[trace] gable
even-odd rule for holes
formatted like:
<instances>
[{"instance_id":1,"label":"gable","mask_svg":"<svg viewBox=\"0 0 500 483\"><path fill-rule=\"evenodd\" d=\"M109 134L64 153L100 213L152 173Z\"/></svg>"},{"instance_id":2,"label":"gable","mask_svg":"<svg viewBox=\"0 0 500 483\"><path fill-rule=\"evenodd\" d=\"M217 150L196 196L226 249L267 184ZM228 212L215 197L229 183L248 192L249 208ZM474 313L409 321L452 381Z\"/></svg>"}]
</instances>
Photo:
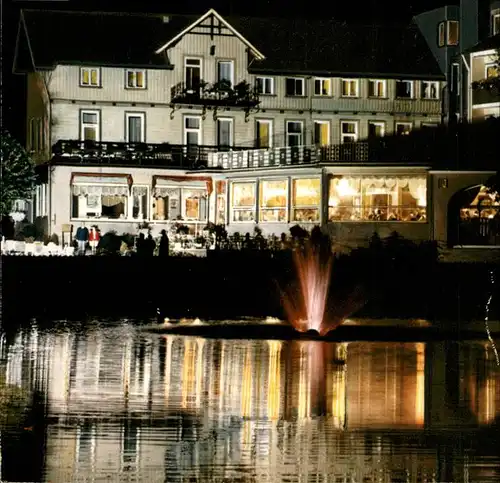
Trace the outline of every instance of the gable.
<instances>
[{"instance_id":1,"label":"gable","mask_svg":"<svg viewBox=\"0 0 500 483\"><path fill-rule=\"evenodd\" d=\"M214 10L210 8L210 10L193 23L188 26L156 51L155 54L160 54L170 47L174 45L187 34L206 35L212 40L217 36L229 36L237 38L247 46L257 59L262 60L266 57L240 33L230 24L225 20Z\"/></svg>"}]
</instances>

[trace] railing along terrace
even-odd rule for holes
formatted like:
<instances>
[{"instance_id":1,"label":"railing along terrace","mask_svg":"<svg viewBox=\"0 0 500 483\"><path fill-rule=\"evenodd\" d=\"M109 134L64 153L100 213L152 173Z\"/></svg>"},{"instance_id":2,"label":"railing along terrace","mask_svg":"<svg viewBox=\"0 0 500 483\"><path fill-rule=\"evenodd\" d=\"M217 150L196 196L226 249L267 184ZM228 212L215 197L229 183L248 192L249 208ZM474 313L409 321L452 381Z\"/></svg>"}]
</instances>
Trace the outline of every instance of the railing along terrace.
<instances>
[{"instance_id":1,"label":"railing along terrace","mask_svg":"<svg viewBox=\"0 0 500 483\"><path fill-rule=\"evenodd\" d=\"M213 105L215 106L220 105L241 106L246 108L253 107L259 104L259 96L257 90L244 81L233 86L229 83L223 81L212 84L201 81L198 85L190 86L183 82L175 85L171 88L171 103L177 103L190 104Z\"/></svg>"},{"instance_id":2,"label":"railing along terrace","mask_svg":"<svg viewBox=\"0 0 500 483\"><path fill-rule=\"evenodd\" d=\"M148 167L159 167L200 169L207 166L209 154L217 152L220 148L213 146L191 145L180 145L165 143L160 144L90 141L60 140L52 148L54 162L69 162L82 164L113 165L130 165ZM242 149L234 147L233 150Z\"/></svg>"},{"instance_id":3,"label":"railing along terrace","mask_svg":"<svg viewBox=\"0 0 500 483\"><path fill-rule=\"evenodd\" d=\"M368 143L364 142L357 143L346 143L338 145L320 146L296 146L280 147L264 149L255 149L236 151L227 151L211 153L208 158L208 168L236 169L270 167L277 166L300 165L313 164L327 162L361 162L368 161Z\"/></svg>"}]
</instances>

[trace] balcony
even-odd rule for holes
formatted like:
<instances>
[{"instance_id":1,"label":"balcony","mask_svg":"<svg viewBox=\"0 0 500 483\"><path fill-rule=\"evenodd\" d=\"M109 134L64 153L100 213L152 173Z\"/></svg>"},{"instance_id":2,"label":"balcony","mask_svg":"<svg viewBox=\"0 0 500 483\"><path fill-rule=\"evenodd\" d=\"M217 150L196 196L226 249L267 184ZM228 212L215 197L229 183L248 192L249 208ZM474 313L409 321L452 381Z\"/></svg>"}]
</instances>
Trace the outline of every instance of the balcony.
<instances>
[{"instance_id":1,"label":"balcony","mask_svg":"<svg viewBox=\"0 0 500 483\"><path fill-rule=\"evenodd\" d=\"M491 87L493 88L479 88L473 89L472 94L472 104L476 106L477 105L497 103L500 103L500 90L497 88Z\"/></svg>"},{"instance_id":2,"label":"balcony","mask_svg":"<svg viewBox=\"0 0 500 483\"><path fill-rule=\"evenodd\" d=\"M338 145L331 145L322 147L314 146L305 146L281 147L266 149L255 149L240 151L233 151L217 152L209 154L208 163L208 168L237 169L306 165L321 163L335 162L348 163L356 163L369 161L368 142L359 142L357 143L346 143Z\"/></svg>"},{"instance_id":3,"label":"balcony","mask_svg":"<svg viewBox=\"0 0 500 483\"><path fill-rule=\"evenodd\" d=\"M63 164L72 164L120 166L133 166L151 168L159 168L200 169L207 167L209 154L217 152L219 148L214 146L186 145L177 145L166 143L159 144L141 143L107 142L103 142L68 140L60 140L52 148L52 162ZM235 151L239 148L231 148Z\"/></svg>"},{"instance_id":4,"label":"balcony","mask_svg":"<svg viewBox=\"0 0 500 483\"><path fill-rule=\"evenodd\" d=\"M171 103L176 104L212 106L227 106L240 107L245 109L249 109L258 105L260 101L257 91L246 82L243 81L234 86L229 83L223 81L212 84L201 81L199 86L195 87L189 87L183 82L176 85L171 88Z\"/></svg>"}]
</instances>

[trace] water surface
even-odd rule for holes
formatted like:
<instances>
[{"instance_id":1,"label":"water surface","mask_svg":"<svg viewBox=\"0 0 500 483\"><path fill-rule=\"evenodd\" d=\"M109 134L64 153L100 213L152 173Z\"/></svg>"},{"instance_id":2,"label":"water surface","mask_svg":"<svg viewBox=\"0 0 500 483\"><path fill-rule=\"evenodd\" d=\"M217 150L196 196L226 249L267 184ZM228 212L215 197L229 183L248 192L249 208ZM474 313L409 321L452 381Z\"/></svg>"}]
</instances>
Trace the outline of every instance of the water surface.
<instances>
[{"instance_id":1,"label":"water surface","mask_svg":"<svg viewBox=\"0 0 500 483\"><path fill-rule=\"evenodd\" d=\"M36 400L30 407L10 411L1 419L2 481L82 482L86 481L189 482L335 482L491 482L500 480L500 458L497 453L500 406L500 374L490 342L445 343L325 342L204 339L193 337L155 335L141 331L137 321L92 321L80 322L53 322L42 327L36 322L3 335L0 344L0 374L5 377L4 387L20 401Z\"/></svg>"}]
</instances>

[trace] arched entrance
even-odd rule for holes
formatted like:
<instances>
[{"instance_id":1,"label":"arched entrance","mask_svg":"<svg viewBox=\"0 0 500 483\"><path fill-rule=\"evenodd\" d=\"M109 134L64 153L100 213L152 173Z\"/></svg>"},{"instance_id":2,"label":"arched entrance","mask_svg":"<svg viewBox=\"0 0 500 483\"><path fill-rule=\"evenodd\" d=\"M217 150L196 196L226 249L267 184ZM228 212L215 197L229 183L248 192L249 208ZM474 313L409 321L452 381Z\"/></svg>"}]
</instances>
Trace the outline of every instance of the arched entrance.
<instances>
[{"instance_id":1,"label":"arched entrance","mask_svg":"<svg viewBox=\"0 0 500 483\"><path fill-rule=\"evenodd\" d=\"M452 196L448 204L447 225L447 234L448 246L479 245L477 246L496 245L500 246L500 203L496 200L494 195L490 194L483 185L476 185L460 190Z\"/></svg>"}]
</instances>

